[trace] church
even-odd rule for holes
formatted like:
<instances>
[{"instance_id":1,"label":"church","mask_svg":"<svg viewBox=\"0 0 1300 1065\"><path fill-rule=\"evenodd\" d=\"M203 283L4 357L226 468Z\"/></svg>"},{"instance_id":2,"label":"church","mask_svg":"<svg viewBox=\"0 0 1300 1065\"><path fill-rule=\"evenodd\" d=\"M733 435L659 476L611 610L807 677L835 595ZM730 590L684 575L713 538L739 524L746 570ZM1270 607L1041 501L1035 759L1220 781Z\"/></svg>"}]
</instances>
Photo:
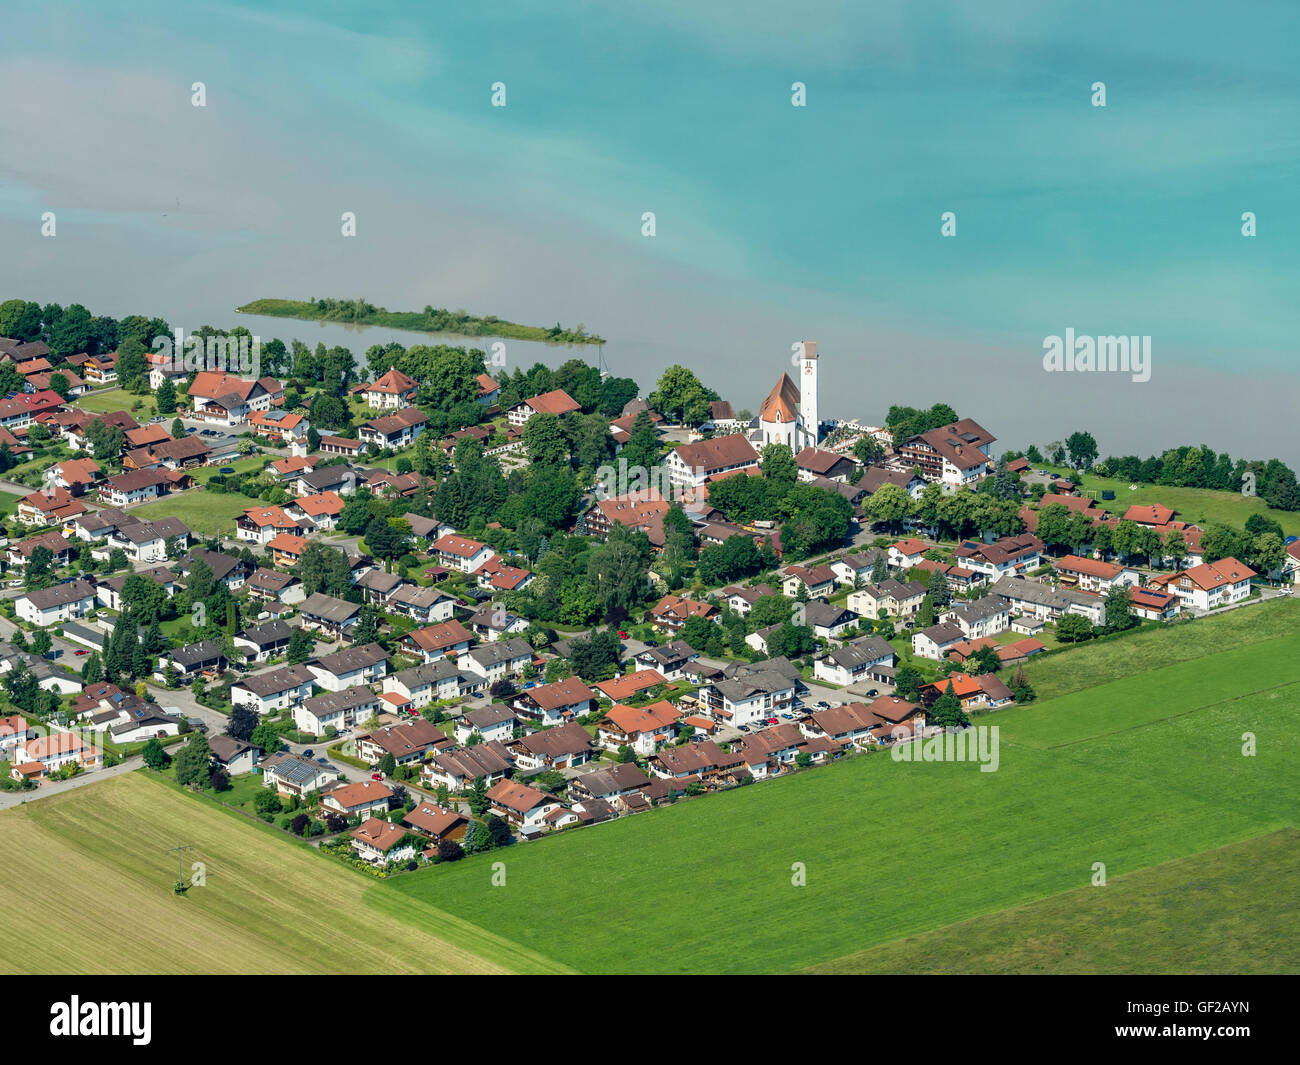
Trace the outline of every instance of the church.
<instances>
[{"instance_id":1,"label":"church","mask_svg":"<svg viewBox=\"0 0 1300 1065\"><path fill-rule=\"evenodd\" d=\"M750 423L748 437L751 444L759 451L768 444L781 443L790 447L796 454L804 448L816 446L821 435L817 404L817 346L815 341L800 341L797 347L800 382L798 386L785 372L763 402L758 414Z\"/></svg>"}]
</instances>

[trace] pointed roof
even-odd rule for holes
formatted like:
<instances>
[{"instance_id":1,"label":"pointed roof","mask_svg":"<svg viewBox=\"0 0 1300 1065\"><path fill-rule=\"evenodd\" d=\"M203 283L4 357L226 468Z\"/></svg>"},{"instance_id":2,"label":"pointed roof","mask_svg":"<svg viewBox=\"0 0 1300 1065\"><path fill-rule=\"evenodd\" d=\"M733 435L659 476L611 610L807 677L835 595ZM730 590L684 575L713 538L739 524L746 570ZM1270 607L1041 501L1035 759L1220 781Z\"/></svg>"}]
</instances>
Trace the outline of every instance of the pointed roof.
<instances>
[{"instance_id":1,"label":"pointed roof","mask_svg":"<svg viewBox=\"0 0 1300 1065\"><path fill-rule=\"evenodd\" d=\"M800 399L800 391L788 374L783 373L781 378L761 405L759 417L762 422L794 422L797 418Z\"/></svg>"},{"instance_id":2,"label":"pointed roof","mask_svg":"<svg viewBox=\"0 0 1300 1065\"><path fill-rule=\"evenodd\" d=\"M365 390L365 391L393 394L401 394L417 388L417 382L397 369L391 368Z\"/></svg>"}]
</instances>

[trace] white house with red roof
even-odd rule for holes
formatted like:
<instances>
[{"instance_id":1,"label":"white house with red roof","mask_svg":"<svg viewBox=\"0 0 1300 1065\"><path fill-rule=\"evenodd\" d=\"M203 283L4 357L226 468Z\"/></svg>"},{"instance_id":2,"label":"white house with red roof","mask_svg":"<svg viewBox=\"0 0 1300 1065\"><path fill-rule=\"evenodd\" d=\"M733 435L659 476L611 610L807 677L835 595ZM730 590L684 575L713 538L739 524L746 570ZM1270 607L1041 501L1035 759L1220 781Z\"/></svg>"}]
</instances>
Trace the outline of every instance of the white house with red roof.
<instances>
[{"instance_id":1,"label":"white house with red roof","mask_svg":"<svg viewBox=\"0 0 1300 1065\"><path fill-rule=\"evenodd\" d=\"M1248 598L1251 590L1251 579L1259 574L1232 556L1213 562L1209 562L1151 582L1178 596L1184 608L1206 611Z\"/></svg>"},{"instance_id":2,"label":"white house with red roof","mask_svg":"<svg viewBox=\"0 0 1300 1065\"><path fill-rule=\"evenodd\" d=\"M581 406L563 390L553 390L524 400L510 408L507 418L510 425L521 427L536 414L550 414L559 415L579 411Z\"/></svg>"},{"instance_id":3,"label":"white house with red roof","mask_svg":"<svg viewBox=\"0 0 1300 1065\"><path fill-rule=\"evenodd\" d=\"M494 554L493 548L478 541L455 534L445 534L433 542L430 550L437 554L440 564L450 569L455 569L465 573L476 573Z\"/></svg>"},{"instance_id":4,"label":"white house with red roof","mask_svg":"<svg viewBox=\"0 0 1300 1065\"><path fill-rule=\"evenodd\" d=\"M364 394L369 406L376 409L403 408L414 400L419 384L413 379L395 368L391 368L374 382L364 388Z\"/></svg>"}]
</instances>

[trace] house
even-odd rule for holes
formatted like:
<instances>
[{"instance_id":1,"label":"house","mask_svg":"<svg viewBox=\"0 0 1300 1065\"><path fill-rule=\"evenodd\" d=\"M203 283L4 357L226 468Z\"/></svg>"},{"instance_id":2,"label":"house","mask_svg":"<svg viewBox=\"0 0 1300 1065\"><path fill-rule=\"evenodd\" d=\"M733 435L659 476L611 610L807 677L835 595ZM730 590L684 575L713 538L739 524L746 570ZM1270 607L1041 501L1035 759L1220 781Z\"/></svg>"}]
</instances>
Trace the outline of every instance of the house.
<instances>
[{"instance_id":1,"label":"house","mask_svg":"<svg viewBox=\"0 0 1300 1065\"><path fill-rule=\"evenodd\" d=\"M967 635L958 624L947 622L933 625L912 635L913 654L941 662L952 648L966 639Z\"/></svg>"},{"instance_id":2,"label":"house","mask_svg":"<svg viewBox=\"0 0 1300 1065\"><path fill-rule=\"evenodd\" d=\"M995 468L989 454L995 438L970 418L963 420L916 435L904 441L898 448L900 463L906 467L914 467L919 475L928 483L939 483L953 488L972 485Z\"/></svg>"},{"instance_id":3,"label":"house","mask_svg":"<svg viewBox=\"0 0 1300 1065\"><path fill-rule=\"evenodd\" d=\"M400 408L406 406L415 399L419 383L395 368L391 368L373 383L365 387L364 392L368 406L377 409Z\"/></svg>"},{"instance_id":4,"label":"house","mask_svg":"<svg viewBox=\"0 0 1300 1065\"><path fill-rule=\"evenodd\" d=\"M162 471L154 469L137 469L105 480L99 483L98 494L100 501L116 507L127 506L159 498L167 493L172 482Z\"/></svg>"},{"instance_id":5,"label":"house","mask_svg":"<svg viewBox=\"0 0 1300 1065\"><path fill-rule=\"evenodd\" d=\"M216 639L208 639L170 650L167 654L159 659L158 673L165 676L168 665L175 669L181 682L188 683L203 674L214 675L224 672L229 664L225 651L224 641Z\"/></svg>"},{"instance_id":6,"label":"house","mask_svg":"<svg viewBox=\"0 0 1300 1065\"><path fill-rule=\"evenodd\" d=\"M297 577L264 567L258 567L247 580L250 599L278 602L289 604L299 603L303 601L305 594L300 581Z\"/></svg>"},{"instance_id":7,"label":"house","mask_svg":"<svg viewBox=\"0 0 1300 1065\"><path fill-rule=\"evenodd\" d=\"M897 656L892 646L879 636L869 636L851 642L819 659L814 661L814 678L842 686L848 686L868 678L872 669L879 666L894 666L897 661Z\"/></svg>"},{"instance_id":8,"label":"house","mask_svg":"<svg viewBox=\"0 0 1300 1065\"><path fill-rule=\"evenodd\" d=\"M458 743L465 745L476 735L485 741L498 741L504 743L511 739L518 724L515 714L504 706L495 703L488 706L467 712L457 719L454 728L454 736Z\"/></svg>"},{"instance_id":9,"label":"house","mask_svg":"<svg viewBox=\"0 0 1300 1065\"><path fill-rule=\"evenodd\" d=\"M165 468L172 471L201 466L207 463L212 450L206 442L197 435L189 435L176 439L169 438L162 442L128 451L123 461L124 470Z\"/></svg>"},{"instance_id":10,"label":"house","mask_svg":"<svg viewBox=\"0 0 1300 1065\"><path fill-rule=\"evenodd\" d=\"M545 414L560 415L580 411L580 405L563 390L553 390L522 401L511 407L507 413L508 424L520 428L526 424L528 420L536 414Z\"/></svg>"},{"instance_id":11,"label":"house","mask_svg":"<svg viewBox=\"0 0 1300 1065\"><path fill-rule=\"evenodd\" d=\"M431 546L431 553L436 554L440 563L448 568L467 573L474 573L494 555L493 549L486 544L455 534L447 534L439 537Z\"/></svg>"},{"instance_id":12,"label":"house","mask_svg":"<svg viewBox=\"0 0 1300 1065\"><path fill-rule=\"evenodd\" d=\"M573 676L554 683L542 685L521 691L512 698L511 703L519 717L538 727L550 727L589 713L595 708L595 698L592 691L580 678Z\"/></svg>"},{"instance_id":13,"label":"house","mask_svg":"<svg viewBox=\"0 0 1300 1065\"><path fill-rule=\"evenodd\" d=\"M337 520L346 505L339 493L328 491L298 498L286 506L286 512L289 517L302 523L304 529L333 530L336 526Z\"/></svg>"},{"instance_id":14,"label":"house","mask_svg":"<svg viewBox=\"0 0 1300 1065\"><path fill-rule=\"evenodd\" d=\"M499 399L501 389L499 383L485 373L480 373L476 378L479 389L477 400L480 404L490 407L496 405Z\"/></svg>"},{"instance_id":15,"label":"house","mask_svg":"<svg viewBox=\"0 0 1300 1065\"><path fill-rule=\"evenodd\" d=\"M440 730L421 717L401 724L382 727L358 736L355 742L358 757L372 764L376 764L390 754L398 765L421 762L430 751L447 749L453 746L453 742Z\"/></svg>"},{"instance_id":16,"label":"house","mask_svg":"<svg viewBox=\"0 0 1300 1065\"><path fill-rule=\"evenodd\" d=\"M1003 537L991 544L968 541L957 547L954 554L959 565L983 574L991 580L1021 575L1039 567L1041 563L1040 556L1044 548L1042 541L1029 532L1013 536Z\"/></svg>"},{"instance_id":17,"label":"house","mask_svg":"<svg viewBox=\"0 0 1300 1065\"><path fill-rule=\"evenodd\" d=\"M491 810L504 818L516 828L535 827L542 825L547 814L562 806L554 797L529 786L513 780L500 780L487 791L487 797L491 804Z\"/></svg>"},{"instance_id":18,"label":"house","mask_svg":"<svg viewBox=\"0 0 1300 1065\"><path fill-rule=\"evenodd\" d=\"M1177 596L1183 609L1209 610L1248 598L1251 593L1251 579L1259 575L1234 557L1230 557L1207 563L1160 578L1152 583L1161 589Z\"/></svg>"},{"instance_id":19,"label":"house","mask_svg":"<svg viewBox=\"0 0 1300 1065\"><path fill-rule=\"evenodd\" d=\"M385 694L396 694L409 701L413 708L417 709L435 701L451 700L459 697L461 693L461 678L454 659L444 658L389 674L383 678L382 689Z\"/></svg>"},{"instance_id":20,"label":"house","mask_svg":"<svg viewBox=\"0 0 1300 1065\"><path fill-rule=\"evenodd\" d=\"M622 797L638 792L650 783L650 779L640 767L633 763L618 763L577 776L570 781L568 791L570 797L577 802L596 799L619 805Z\"/></svg>"},{"instance_id":21,"label":"house","mask_svg":"<svg viewBox=\"0 0 1300 1065\"><path fill-rule=\"evenodd\" d=\"M1087 618L1095 625L1105 625L1105 601L1103 597L1088 593L1065 589L1054 589L1038 582L1017 578L1002 578L991 587L990 592L1007 600L1012 612L1031 616L1044 621L1055 621L1067 613L1077 613Z\"/></svg>"},{"instance_id":22,"label":"house","mask_svg":"<svg viewBox=\"0 0 1300 1065\"><path fill-rule=\"evenodd\" d=\"M378 714L381 708L381 701L370 688L358 685L337 691L331 691L309 698L293 707L294 722L298 730L318 736L324 736L331 727L338 733L359 727Z\"/></svg>"},{"instance_id":23,"label":"house","mask_svg":"<svg viewBox=\"0 0 1300 1065\"><path fill-rule=\"evenodd\" d=\"M301 415L280 409L264 411L256 411L248 415L247 422L249 429L257 436L265 439L272 445L289 445L306 440L310 429L310 423Z\"/></svg>"},{"instance_id":24,"label":"house","mask_svg":"<svg viewBox=\"0 0 1300 1065\"><path fill-rule=\"evenodd\" d=\"M16 714L0 718L0 759L7 761L13 761L11 756L17 745L33 735L33 731L24 718Z\"/></svg>"},{"instance_id":25,"label":"house","mask_svg":"<svg viewBox=\"0 0 1300 1065\"><path fill-rule=\"evenodd\" d=\"M42 548L48 551L52 557L48 560L52 566L61 566L67 564L71 557L71 544L61 533L52 531L15 543L11 543L8 549L8 561L11 566L24 567L29 563L34 553Z\"/></svg>"},{"instance_id":26,"label":"house","mask_svg":"<svg viewBox=\"0 0 1300 1065\"><path fill-rule=\"evenodd\" d=\"M758 467L758 455L750 441L743 434L735 433L697 442L680 445L669 452L665 460L671 483L677 487L701 487L710 479L725 474Z\"/></svg>"},{"instance_id":27,"label":"house","mask_svg":"<svg viewBox=\"0 0 1300 1065\"><path fill-rule=\"evenodd\" d=\"M664 677L654 669L642 669L604 681L598 682L593 686L613 702L623 701L667 683Z\"/></svg>"},{"instance_id":28,"label":"house","mask_svg":"<svg viewBox=\"0 0 1300 1065\"><path fill-rule=\"evenodd\" d=\"M18 501L16 512L16 521L31 526L38 526L62 524L75 517L86 512L88 508L78 501L68 490L48 483L45 488L23 497Z\"/></svg>"},{"instance_id":29,"label":"house","mask_svg":"<svg viewBox=\"0 0 1300 1065\"><path fill-rule=\"evenodd\" d=\"M266 551L271 555L272 563L277 566L288 568L295 566L306 550L308 540L304 537L281 531L266 543Z\"/></svg>"},{"instance_id":30,"label":"house","mask_svg":"<svg viewBox=\"0 0 1300 1065\"><path fill-rule=\"evenodd\" d=\"M653 775L662 779L675 780L684 783L689 779L699 780L708 777L715 777L743 766L744 760L739 754L723 751L712 739L701 742L663 748L647 759L647 767Z\"/></svg>"},{"instance_id":31,"label":"house","mask_svg":"<svg viewBox=\"0 0 1300 1065\"><path fill-rule=\"evenodd\" d=\"M1137 570L1114 563L1068 554L1055 563L1062 584L1082 590L1105 594L1113 587L1119 585L1134 587L1139 584L1139 574Z\"/></svg>"},{"instance_id":32,"label":"house","mask_svg":"<svg viewBox=\"0 0 1300 1065\"><path fill-rule=\"evenodd\" d=\"M323 812L337 814L345 818L359 817L364 818L380 813L386 813L393 791L381 782L369 780L356 783L341 784L325 792L322 796L320 805Z\"/></svg>"},{"instance_id":33,"label":"house","mask_svg":"<svg viewBox=\"0 0 1300 1065\"><path fill-rule=\"evenodd\" d=\"M457 599L432 587L425 587L404 583L397 587L388 598L387 609L394 613L402 614L413 619L418 623L427 625L451 620Z\"/></svg>"},{"instance_id":34,"label":"house","mask_svg":"<svg viewBox=\"0 0 1300 1065\"><path fill-rule=\"evenodd\" d=\"M584 515L588 535L605 540L615 524L622 525L630 529L646 532L652 544L658 539L661 547L663 540L663 518L671 508L671 503L654 492L647 490L604 499L597 499Z\"/></svg>"},{"instance_id":35,"label":"house","mask_svg":"<svg viewBox=\"0 0 1300 1065\"><path fill-rule=\"evenodd\" d=\"M415 858L416 846L409 831L380 818L369 816L356 828L350 831L352 849L359 859L375 865L410 861ZM327 806L324 799L321 806ZM381 812L386 812L386 804Z\"/></svg>"},{"instance_id":36,"label":"house","mask_svg":"<svg viewBox=\"0 0 1300 1065\"><path fill-rule=\"evenodd\" d=\"M782 576L782 593L788 597L794 598L804 589L811 598L827 598L834 594L837 581L835 571L828 565L820 565L809 567L793 564L785 569Z\"/></svg>"},{"instance_id":37,"label":"house","mask_svg":"<svg viewBox=\"0 0 1300 1065\"><path fill-rule=\"evenodd\" d=\"M987 575L967 568L927 559L922 559L913 567L917 572L918 579L923 576L928 580L930 575L937 572L943 577L949 589L958 593L964 593L988 582Z\"/></svg>"},{"instance_id":38,"label":"house","mask_svg":"<svg viewBox=\"0 0 1300 1065\"><path fill-rule=\"evenodd\" d=\"M716 619L720 612L716 606L708 602L692 600L673 594L667 594L649 611L654 627L672 632L679 631L690 617L700 617L711 621Z\"/></svg>"},{"instance_id":39,"label":"house","mask_svg":"<svg viewBox=\"0 0 1300 1065\"><path fill-rule=\"evenodd\" d=\"M956 624L967 639L994 636L1006 630L1010 622L1010 606L1005 598L995 595L987 595L977 600L955 602L939 613L939 621Z\"/></svg>"},{"instance_id":40,"label":"house","mask_svg":"<svg viewBox=\"0 0 1300 1065\"><path fill-rule=\"evenodd\" d=\"M735 750L742 758L744 763L755 780L767 779L778 774L783 766L788 766L794 763L797 757L809 744L808 739L795 724L788 723L759 730L741 739L735 746Z\"/></svg>"},{"instance_id":41,"label":"house","mask_svg":"<svg viewBox=\"0 0 1300 1065\"><path fill-rule=\"evenodd\" d=\"M93 485L103 471L99 463L92 459L87 459L68 459L58 463L53 467L55 471L54 483L60 487L71 490L79 486L83 489Z\"/></svg>"},{"instance_id":42,"label":"house","mask_svg":"<svg viewBox=\"0 0 1300 1065\"><path fill-rule=\"evenodd\" d=\"M316 685L334 693L356 685L366 685L378 682L386 675L388 668L388 653L375 642L366 645L349 647L309 661L306 665L315 678Z\"/></svg>"},{"instance_id":43,"label":"house","mask_svg":"<svg viewBox=\"0 0 1300 1065\"><path fill-rule=\"evenodd\" d=\"M681 711L667 699L639 708L615 703L597 725L596 741L607 750L617 752L624 746L632 748L637 754L645 756L653 753L661 743L670 742L676 736L676 726L682 715Z\"/></svg>"},{"instance_id":44,"label":"house","mask_svg":"<svg viewBox=\"0 0 1300 1065\"><path fill-rule=\"evenodd\" d=\"M96 608L96 591L93 583L78 579L46 588L26 592L17 599L15 605L17 616L22 620L42 628L51 627L61 622L83 617Z\"/></svg>"},{"instance_id":45,"label":"house","mask_svg":"<svg viewBox=\"0 0 1300 1065\"><path fill-rule=\"evenodd\" d=\"M231 704L249 706L261 715L291 708L312 695L315 677L310 670L301 665L288 665L265 673L246 676L237 681L230 689Z\"/></svg>"},{"instance_id":46,"label":"house","mask_svg":"<svg viewBox=\"0 0 1300 1065\"><path fill-rule=\"evenodd\" d=\"M1181 602L1178 596L1170 592L1149 588L1130 587L1129 592L1129 600L1134 615L1147 620L1167 621L1177 616L1181 608Z\"/></svg>"},{"instance_id":47,"label":"house","mask_svg":"<svg viewBox=\"0 0 1300 1065\"><path fill-rule=\"evenodd\" d=\"M354 627L359 619L360 605L318 592L304 599L300 608L302 627L310 631L321 632L333 638L345 638Z\"/></svg>"},{"instance_id":48,"label":"house","mask_svg":"<svg viewBox=\"0 0 1300 1065\"><path fill-rule=\"evenodd\" d=\"M884 551L874 549L864 553L850 553L830 559L827 563L833 571L838 582L853 587L870 580L878 562L883 561L888 567L888 554Z\"/></svg>"},{"instance_id":49,"label":"house","mask_svg":"<svg viewBox=\"0 0 1300 1065\"><path fill-rule=\"evenodd\" d=\"M890 546L888 550L889 565L899 568L912 568L922 561L926 551L931 549L923 542L914 538L908 538Z\"/></svg>"},{"instance_id":50,"label":"house","mask_svg":"<svg viewBox=\"0 0 1300 1065\"><path fill-rule=\"evenodd\" d=\"M876 619L885 617L908 618L914 616L919 610L927 590L924 584L914 581L901 581L890 578L875 584L868 584L848 595L847 604L849 608L865 618Z\"/></svg>"},{"instance_id":51,"label":"house","mask_svg":"<svg viewBox=\"0 0 1300 1065\"><path fill-rule=\"evenodd\" d=\"M516 636L473 648L458 661L464 667L467 677L482 678L476 682L470 681L474 690L482 690L505 678L520 675L532 661L533 651L528 641Z\"/></svg>"},{"instance_id":52,"label":"house","mask_svg":"<svg viewBox=\"0 0 1300 1065\"><path fill-rule=\"evenodd\" d=\"M426 426L429 420L428 416L418 408L407 407L393 414L380 417L361 424L358 428L358 438L363 441L377 448L387 448L399 450L413 443Z\"/></svg>"},{"instance_id":53,"label":"house","mask_svg":"<svg viewBox=\"0 0 1300 1065\"><path fill-rule=\"evenodd\" d=\"M524 770L553 769L571 769L587 763L592 757L591 735L573 720L557 727L530 733L510 742L506 746L513 756L517 767Z\"/></svg>"},{"instance_id":54,"label":"house","mask_svg":"<svg viewBox=\"0 0 1300 1065\"><path fill-rule=\"evenodd\" d=\"M249 574L254 568L251 564L236 556L201 548L195 548L182 558L179 565L180 576L188 578L196 562L203 561L211 571L215 579L233 593L244 587Z\"/></svg>"},{"instance_id":55,"label":"house","mask_svg":"<svg viewBox=\"0 0 1300 1065\"><path fill-rule=\"evenodd\" d=\"M682 677L685 666L699 658L699 653L683 640L675 640L658 647L647 647L635 656L634 660L639 666L656 671L667 680L672 681Z\"/></svg>"},{"instance_id":56,"label":"house","mask_svg":"<svg viewBox=\"0 0 1300 1065\"><path fill-rule=\"evenodd\" d=\"M408 633L401 639L401 645L405 650L419 655L427 662L433 662L448 655L458 656L469 650L474 637L458 620L452 619L445 622L427 626Z\"/></svg>"},{"instance_id":57,"label":"house","mask_svg":"<svg viewBox=\"0 0 1300 1065\"><path fill-rule=\"evenodd\" d=\"M227 427L241 425L256 411L267 411L278 402L282 403L284 395L283 386L273 378L250 380L237 377L221 371L200 371L188 387L187 396L193 408L192 417Z\"/></svg>"},{"instance_id":58,"label":"house","mask_svg":"<svg viewBox=\"0 0 1300 1065\"><path fill-rule=\"evenodd\" d=\"M838 639L848 630L856 626L860 616L853 610L828 603L823 600L815 599L802 604L801 618L796 610L796 621L812 629L814 636L823 639Z\"/></svg>"},{"instance_id":59,"label":"house","mask_svg":"<svg viewBox=\"0 0 1300 1065\"><path fill-rule=\"evenodd\" d=\"M743 617L748 615L757 601L766 596L782 594L768 584L762 584L754 587L746 587L735 585L724 587L718 594L729 609Z\"/></svg>"},{"instance_id":60,"label":"house","mask_svg":"<svg viewBox=\"0 0 1300 1065\"><path fill-rule=\"evenodd\" d=\"M252 772L263 755L262 749L248 742L225 735L218 735L208 740L212 763L232 776Z\"/></svg>"},{"instance_id":61,"label":"house","mask_svg":"<svg viewBox=\"0 0 1300 1065\"><path fill-rule=\"evenodd\" d=\"M832 481L847 482L857 467L852 457L813 446L801 450L794 456L799 480L809 483L817 478L824 478Z\"/></svg>"},{"instance_id":62,"label":"house","mask_svg":"<svg viewBox=\"0 0 1300 1065\"><path fill-rule=\"evenodd\" d=\"M338 777L338 771L331 766L314 762L301 756L289 753L274 753L260 761L264 785L282 794L295 795L301 798L319 790Z\"/></svg>"},{"instance_id":63,"label":"house","mask_svg":"<svg viewBox=\"0 0 1300 1065\"><path fill-rule=\"evenodd\" d=\"M249 628L235 635L233 641L235 648L244 652L245 662L261 663L286 651L289 645L293 630L291 626L285 622L276 620L263 625Z\"/></svg>"},{"instance_id":64,"label":"house","mask_svg":"<svg viewBox=\"0 0 1300 1065\"><path fill-rule=\"evenodd\" d=\"M504 564L499 557L492 557L477 570L476 579L478 586L494 592L499 592L520 590L527 587L533 579L532 571Z\"/></svg>"},{"instance_id":65,"label":"house","mask_svg":"<svg viewBox=\"0 0 1300 1065\"><path fill-rule=\"evenodd\" d=\"M289 516L281 507L273 505L264 505L247 508L235 521L237 539L258 544L267 544L282 533L299 535L311 527L309 523L305 523Z\"/></svg>"},{"instance_id":66,"label":"house","mask_svg":"<svg viewBox=\"0 0 1300 1065\"><path fill-rule=\"evenodd\" d=\"M490 740L470 747L462 747L440 750L432 754L421 770L421 779L426 786L435 787L441 784L456 792L467 791L479 777L490 785L502 779L514 766L509 753L500 741Z\"/></svg>"},{"instance_id":67,"label":"house","mask_svg":"<svg viewBox=\"0 0 1300 1065\"><path fill-rule=\"evenodd\" d=\"M121 549L131 563L164 563L174 551L183 550L189 546L192 532L184 522L174 517L165 517L149 521L130 520L120 523L92 548L91 555L97 559L107 559L115 549Z\"/></svg>"},{"instance_id":68,"label":"house","mask_svg":"<svg viewBox=\"0 0 1300 1065\"><path fill-rule=\"evenodd\" d=\"M772 668L773 660L742 668L732 675L705 685L699 690L698 698L709 714L734 726L749 725L763 719L789 710L792 706L798 682L777 668Z\"/></svg>"},{"instance_id":69,"label":"house","mask_svg":"<svg viewBox=\"0 0 1300 1065\"><path fill-rule=\"evenodd\" d=\"M292 494L300 497L307 497L327 492L334 492L342 496L354 494L357 484L362 478L347 465L337 465L300 471L292 478ZM324 450L324 438L322 438L322 450Z\"/></svg>"},{"instance_id":70,"label":"house","mask_svg":"<svg viewBox=\"0 0 1300 1065\"><path fill-rule=\"evenodd\" d=\"M48 735L27 736L17 739L13 749L12 762L17 766L25 766L30 763L39 763L42 768L39 775L46 776L74 764L87 771L102 768L102 752L73 732L55 732Z\"/></svg>"},{"instance_id":71,"label":"house","mask_svg":"<svg viewBox=\"0 0 1300 1065\"><path fill-rule=\"evenodd\" d=\"M427 837L436 844L445 840L459 841L465 838L469 824L468 819L460 813L429 802L422 802L404 816L400 822L403 827Z\"/></svg>"},{"instance_id":72,"label":"house","mask_svg":"<svg viewBox=\"0 0 1300 1065\"><path fill-rule=\"evenodd\" d=\"M364 593L366 602L386 606L391 595L406 582L399 574L385 572L379 569L371 569L360 576L355 583Z\"/></svg>"},{"instance_id":73,"label":"house","mask_svg":"<svg viewBox=\"0 0 1300 1065\"><path fill-rule=\"evenodd\" d=\"M328 434L320 436L318 451L324 455L340 455L350 458L358 458L367 450L369 445L362 440ZM327 471L315 471L319 473L324 473Z\"/></svg>"},{"instance_id":74,"label":"house","mask_svg":"<svg viewBox=\"0 0 1300 1065\"><path fill-rule=\"evenodd\" d=\"M528 628L529 622L527 618L509 612L501 606L488 603L468 618L469 627L478 637L494 642L504 637L523 632Z\"/></svg>"}]
</instances>

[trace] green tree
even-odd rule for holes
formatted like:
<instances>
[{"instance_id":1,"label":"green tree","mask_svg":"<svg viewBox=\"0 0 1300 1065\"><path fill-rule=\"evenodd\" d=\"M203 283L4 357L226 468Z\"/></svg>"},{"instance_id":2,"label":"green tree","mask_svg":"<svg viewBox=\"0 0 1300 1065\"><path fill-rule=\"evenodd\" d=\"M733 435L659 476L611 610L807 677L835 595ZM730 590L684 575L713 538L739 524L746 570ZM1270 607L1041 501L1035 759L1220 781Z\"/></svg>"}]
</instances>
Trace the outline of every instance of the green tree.
<instances>
[{"instance_id":1,"label":"green tree","mask_svg":"<svg viewBox=\"0 0 1300 1065\"><path fill-rule=\"evenodd\" d=\"M175 770L177 782L186 786L204 786L210 782L210 749L206 738L200 733L193 733L186 745L175 757Z\"/></svg>"},{"instance_id":2,"label":"green tree","mask_svg":"<svg viewBox=\"0 0 1300 1065\"><path fill-rule=\"evenodd\" d=\"M171 763L171 758L157 737L152 737L146 743L142 751L142 757L145 765L152 769L157 770L165 769Z\"/></svg>"},{"instance_id":3,"label":"green tree","mask_svg":"<svg viewBox=\"0 0 1300 1065\"><path fill-rule=\"evenodd\" d=\"M163 415L174 414L177 408L175 387L170 378L165 377L155 393L158 414Z\"/></svg>"},{"instance_id":4,"label":"green tree","mask_svg":"<svg viewBox=\"0 0 1300 1065\"><path fill-rule=\"evenodd\" d=\"M967 726L971 723L963 710L959 699L954 692L951 680L944 691L926 712L927 722L946 728L958 728Z\"/></svg>"}]
</instances>

